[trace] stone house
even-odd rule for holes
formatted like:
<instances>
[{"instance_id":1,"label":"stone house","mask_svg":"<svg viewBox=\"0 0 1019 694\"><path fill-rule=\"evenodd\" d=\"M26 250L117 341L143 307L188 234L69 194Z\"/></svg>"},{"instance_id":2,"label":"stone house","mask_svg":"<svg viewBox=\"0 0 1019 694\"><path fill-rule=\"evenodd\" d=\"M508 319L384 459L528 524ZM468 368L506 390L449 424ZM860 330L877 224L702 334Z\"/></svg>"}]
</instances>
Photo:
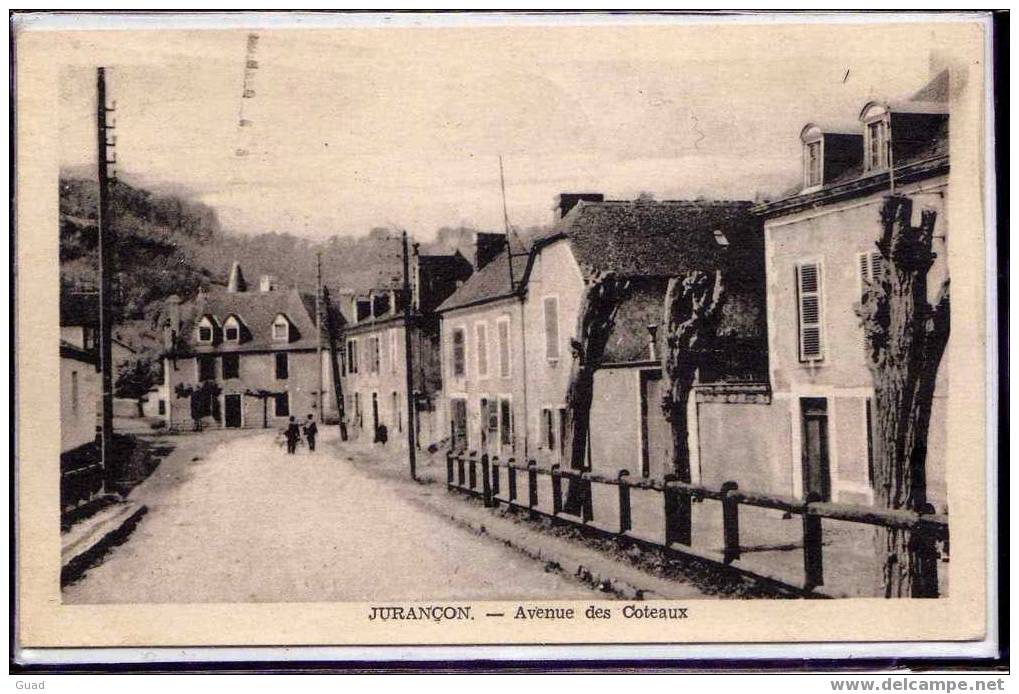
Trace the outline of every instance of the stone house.
<instances>
[{"instance_id":1,"label":"stone house","mask_svg":"<svg viewBox=\"0 0 1019 694\"><path fill-rule=\"evenodd\" d=\"M502 397L512 399L513 454L549 464L564 463L565 403L571 364L570 340L574 337L585 284L597 273L612 272L631 281L631 288L618 310L604 358L595 374L588 467L606 475L627 467L632 474L661 477L671 456L671 434L661 409L661 371L655 333L661 318L668 278L693 269L720 269L727 275L731 297L724 310L721 341L711 368L703 373L697 388L724 402L708 410L708 418L720 417L737 402L753 408L768 401L763 292L763 252L759 224L745 202L669 201L606 201L598 194L564 194L559 197L556 226L535 240L524 262L514 261L514 285L511 289L506 259L496 259L443 304L443 338L449 401L467 399L466 448L480 450L497 432L502 443ZM509 380L480 379L478 325L497 325L500 319L508 323L512 356ZM690 431L696 478L728 479L725 434L699 439L696 426ZM705 418L700 404L691 399L692 423ZM497 397L500 408L483 409ZM464 425L451 418L454 431ZM489 374L498 362L489 359Z\"/></svg>"},{"instance_id":2,"label":"stone house","mask_svg":"<svg viewBox=\"0 0 1019 694\"><path fill-rule=\"evenodd\" d=\"M410 322L405 319L401 276L364 293L347 293L341 296L341 308L347 321L343 331L341 374L348 434L351 440L366 443L379 443L380 427L385 427L387 445L406 446L407 406L406 331L410 331L415 433L419 447L428 446L443 437L446 431L440 395L442 384L438 307L472 272L471 263L458 252L428 254L419 252L415 246L410 260Z\"/></svg>"},{"instance_id":3,"label":"stone house","mask_svg":"<svg viewBox=\"0 0 1019 694\"><path fill-rule=\"evenodd\" d=\"M319 341L314 297L299 293L296 289L280 289L271 277L262 277L258 289L249 291L239 264L234 263L227 288L215 287L199 294L195 301L183 307L175 296L169 300L168 348L164 358L164 387L167 394L166 415L169 427L176 429L194 428L196 416L207 425L229 428L283 427L291 415L303 420L310 414L318 416L320 365L317 355ZM193 392L206 382L213 397L197 399ZM322 370L323 392L330 393L329 370Z\"/></svg>"},{"instance_id":4,"label":"stone house","mask_svg":"<svg viewBox=\"0 0 1019 694\"><path fill-rule=\"evenodd\" d=\"M866 364L863 331L854 309L880 258L874 245L881 232L879 212L886 196L892 191L914 199L914 225L925 208L937 211L934 245L937 258L928 278L932 301L947 273L948 138L947 73L943 73L913 98L897 102L873 101L863 107L854 123L846 125L807 124L801 131L803 171L801 183L786 195L754 208L764 224L767 265L767 319L774 422L761 432L770 455L757 458L775 469L759 471L772 491L801 497L814 490L824 499L852 503L872 503L872 378ZM952 357L950 341L939 372L933 409L928 450L928 493L933 504L943 508L947 361Z\"/></svg>"},{"instance_id":5,"label":"stone house","mask_svg":"<svg viewBox=\"0 0 1019 694\"><path fill-rule=\"evenodd\" d=\"M448 432L455 451L479 450L505 458L525 455L526 426L515 424L525 422L525 382L523 310L523 280L528 255L514 243L513 256L505 247L490 258L480 257L475 261L476 271L457 291L440 305L445 406L448 416Z\"/></svg>"}]
</instances>

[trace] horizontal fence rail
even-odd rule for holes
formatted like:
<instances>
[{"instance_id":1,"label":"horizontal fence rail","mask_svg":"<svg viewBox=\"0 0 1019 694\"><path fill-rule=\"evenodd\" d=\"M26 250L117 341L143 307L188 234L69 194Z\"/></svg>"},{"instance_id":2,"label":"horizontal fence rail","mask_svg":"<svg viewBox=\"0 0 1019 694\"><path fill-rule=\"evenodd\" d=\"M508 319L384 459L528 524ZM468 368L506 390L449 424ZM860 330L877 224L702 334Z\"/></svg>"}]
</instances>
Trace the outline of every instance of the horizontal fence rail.
<instances>
[{"instance_id":1,"label":"horizontal fence rail","mask_svg":"<svg viewBox=\"0 0 1019 694\"><path fill-rule=\"evenodd\" d=\"M769 509L800 516L802 521L804 589L811 590L824 584L822 519L898 529L911 532L923 551L937 553L936 543L941 541L946 558L949 550L948 516L935 513L932 505L926 505L930 512L921 513L823 501L813 492L805 499L740 490L736 481L728 481L718 488L683 482L670 475L662 479L634 477L624 468L615 477L559 467L540 467L533 459L524 464L512 458L505 460L474 452L465 455L449 452L446 459L447 488L481 498L486 507L506 506L527 512L532 519L545 515L554 520L592 527L622 536L629 536L633 528L631 490L643 490L661 493L664 523L664 548L689 548L692 544L691 501L708 499L721 503L723 545L722 562L727 565L739 559L741 553L739 520L741 506ZM614 527L606 527L604 522L594 525L593 484L618 487L618 502ZM539 507L538 476L551 477L551 513ZM568 494L574 513L565 510L563 478L568 479ZM521 498L519 486L523 486L524 494Z\"/></svg>"}]
</instances>

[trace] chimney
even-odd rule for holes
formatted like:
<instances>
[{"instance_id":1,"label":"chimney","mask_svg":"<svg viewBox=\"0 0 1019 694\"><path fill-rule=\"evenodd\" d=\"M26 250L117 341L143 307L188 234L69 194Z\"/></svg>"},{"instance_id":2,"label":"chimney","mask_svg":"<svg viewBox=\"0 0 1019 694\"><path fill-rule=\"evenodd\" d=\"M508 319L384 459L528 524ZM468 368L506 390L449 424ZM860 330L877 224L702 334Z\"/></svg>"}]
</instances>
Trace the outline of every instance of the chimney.
<instances>
[{"instance_id":1,"label":"chimney","mask_svg":"<svg viewBox=\"0 0 1019 694\"><path fill-rule=\"evenodd\" d=\"M243 292L247 291L247 287L239 261L234 261L231 268L227 290L232 293Z\"/></svg>"},{"instance_id":2,"label":"chimney","mask_svg":"<svg viewBox=\"0 0 1019 694\"><path fill-rule=\"evenodd\" d=\"M554 221L558 221L564 217L581 201L592 202L604 202L604 195L600 193L562 193L557 196L554 211Z\"/></svg>"},{"instance_id":3,"label":"chimney","mask_svg":"<svg viewBox=\"0 0 1019 694\"><path fill-rule=\"evenodd\" d=\"M474 270L477 271L489 263L505 249L507 245L507 238L505 234L481 232L478 232L475 241Z\"/></svg>"},{"instance_id":4,"label":"chimney","mask_svg":"<svg viewBox=\"0 0 1019 694\"><path fill-rule=\"evenodd\" d=\"M261 276L259 288L261 292L271 292L277 290L277 278L273 275L266 274Z\"/></svg>"}]
</instances>

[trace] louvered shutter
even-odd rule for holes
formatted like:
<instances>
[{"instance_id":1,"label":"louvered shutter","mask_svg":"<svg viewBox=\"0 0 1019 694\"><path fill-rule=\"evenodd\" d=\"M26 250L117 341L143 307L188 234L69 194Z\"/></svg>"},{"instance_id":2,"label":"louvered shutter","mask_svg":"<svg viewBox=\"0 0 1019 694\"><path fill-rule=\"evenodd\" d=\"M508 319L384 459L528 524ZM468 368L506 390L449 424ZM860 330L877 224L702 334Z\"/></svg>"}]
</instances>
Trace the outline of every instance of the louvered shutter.
<instances>
[{"instance_id":1,"label":"louvered shutter","mask_svg":"<svg viewBox=\"0 0 1019 694\"><path fill-rule=\"evenodd\" d=\"M807 361L819 360L823 358L823 352L821 318L821 287L820 266L816 263L804 263L798 266L797 279L798 279L799 335L800 361Z\"/></svg>"},{"instance_id":2,"label":"louvered shutter","mask_svg":"<svg viewBox=\"0 0 1019 694\"><path fill-rule=\"evenodd\" d=\"M857 254L857 263L861 298L866 288L868 282L873 282L876 278L880 276L881 260L881 254L877 251L872 251Z\"/></svg>"}]
</instances>

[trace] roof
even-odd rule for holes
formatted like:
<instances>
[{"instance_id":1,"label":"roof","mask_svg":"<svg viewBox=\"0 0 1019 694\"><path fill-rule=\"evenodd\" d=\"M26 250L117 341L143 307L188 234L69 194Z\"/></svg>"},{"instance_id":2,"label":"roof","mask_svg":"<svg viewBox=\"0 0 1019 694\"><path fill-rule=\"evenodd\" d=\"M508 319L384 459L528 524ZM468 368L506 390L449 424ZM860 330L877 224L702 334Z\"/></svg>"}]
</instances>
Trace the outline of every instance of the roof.
<instances>
[{"instance_id":1,"label":"roof","mask_svg":"<svg viewBox=\"0 0 1019 694\"><path fill-rule=\"evenodd\" d=\"M507 251L504 250L476 272L460 287L438 307L437 311L442 312L488 302L512 296L522 285L528 260L526 253L514 254L512 260L513 286L510 281L510 262Z\"/></svg>"},{"instance_id":2,"label":"roof","mask_svg":"<svg viewBox=\"0 0 1019 694\"><path fill-rule=\"evenodd\" d=\"M567 239L585 280L608 271L622 277L673 277L692 270L714 271L742 265L747 252L762 246L760 225L750 212L751 201L626 201L580 202L546 235L534 242L536 250L557 240ZM719 242L716 231L720 232L728 246Z\"/></svg>"},{"instance_id":3,"label":"roof","mask_svg":"<svg viewBox=\"0 0 1019 694\"><path fill-rule=\"evenodd\" d=\"M314 316L314 300L309 304L296 289L269 291L230 292L217 287L210 291L201 293L194 303L195 318L206 315L212 315L220 325L231 315L236 315L247 330L246 339L239 344L225 343L209 346L195 344L194 331L187 331L186 335L189 345L197 351L232 351L291 350L316 348L318 344ZM291 324L291 342L283 343L272 340L271 331L272 323L279 314L285 315Z\"/></svg>"}]
</instances>

